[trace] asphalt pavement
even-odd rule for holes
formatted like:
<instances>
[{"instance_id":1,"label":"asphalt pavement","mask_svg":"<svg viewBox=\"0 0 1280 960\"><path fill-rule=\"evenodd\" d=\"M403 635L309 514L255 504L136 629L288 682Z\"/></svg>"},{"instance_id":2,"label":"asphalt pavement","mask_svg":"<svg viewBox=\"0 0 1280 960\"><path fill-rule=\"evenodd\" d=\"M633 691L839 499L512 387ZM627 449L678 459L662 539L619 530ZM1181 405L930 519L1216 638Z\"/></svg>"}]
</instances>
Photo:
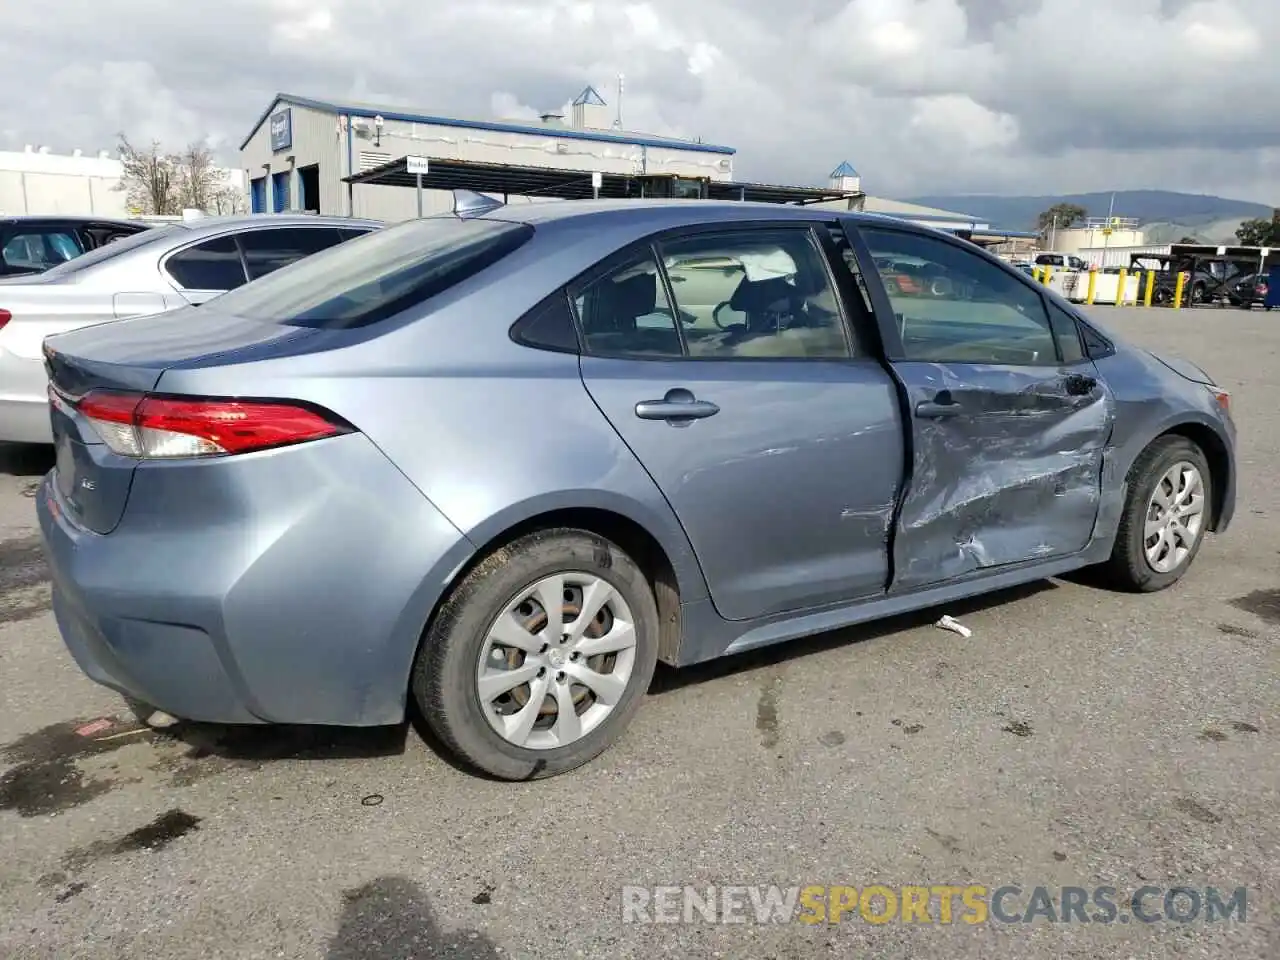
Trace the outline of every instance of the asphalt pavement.
<instances>
[{"instance_id":1,"label":"asphalt pavement","mask_svg":"<svg viewBox=\"0 0 1280 960\"><path fill-rule=\"evenodd\" d=\"M377 960L412 957L1098 958L1102 957L1280 957L1280 758L1280 657L1280 315L1227 310L1097 310L1122 335L1194 359L1231 391L1240 431L1240 502L1231 532L1208 540L1191 572L1176 588L1154 596L1120 595L1076 581L1043 581L1028 588L679 672L660 668L653 690L624 740L582 771L534 784L495 783L455 769L411 727L377 731L189 728L165 735L142 729L115 695L82 677L56 635L31 498L48 456L10 448L0 455L0 958L311 958ZM1000 912L1033 922L952 921L870 923L887 901L851 907L838 923L758 923L749 904L747 923L644 922L644 912L624 918L624 886L765 887L843 886L850 904L866 886L952 886L1017 887ZM1123 908L1109 924L1093 908L1059 923L1029 907L1039 886L1057 902L1063 887L1113 887ZM1206 890L1245 891L1246 915L1207 920ZM1192 920L1166 917L1163 892L1177 886L1193 889L1202 907ZM944 612L973 630L968 639L931 626ZM1130 916L1130 894L1151 887L1143 917ZM1186 893L1172 914L1192 913Z\"/></svg>"}]
</instances>

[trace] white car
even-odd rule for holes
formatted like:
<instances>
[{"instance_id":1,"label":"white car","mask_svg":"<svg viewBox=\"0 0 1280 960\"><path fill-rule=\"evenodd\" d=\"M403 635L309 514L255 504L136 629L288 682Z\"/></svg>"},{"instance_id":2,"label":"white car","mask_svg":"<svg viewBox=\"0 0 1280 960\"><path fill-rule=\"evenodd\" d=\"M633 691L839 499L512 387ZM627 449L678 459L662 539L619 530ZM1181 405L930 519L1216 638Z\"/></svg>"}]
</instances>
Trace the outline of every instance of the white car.
<instances>
[{"instance_id":1,"label":"white car","mask_svg":"<svg viewBox=\"0 0 1280 960\"><path fill-rule=\"evenodd\" d=\"M42 345L46 336L113 320L163 312L207 300L314 253L381 227L379 222L346 218L275 214L201 219L157 227L113 242L39 274L0 280L0 441L46 444L52 442Z\"/></svg>"}]
</instances>

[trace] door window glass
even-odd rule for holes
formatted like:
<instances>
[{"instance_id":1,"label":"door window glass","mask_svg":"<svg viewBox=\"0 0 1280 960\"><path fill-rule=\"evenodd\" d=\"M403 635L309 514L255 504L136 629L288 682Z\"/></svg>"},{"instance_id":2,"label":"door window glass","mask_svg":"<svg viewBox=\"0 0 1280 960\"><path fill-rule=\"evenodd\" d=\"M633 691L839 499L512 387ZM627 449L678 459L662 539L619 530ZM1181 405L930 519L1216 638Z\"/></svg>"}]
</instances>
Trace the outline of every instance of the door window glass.
<instances>
[{"instance_id":1,"label":"door window glass","mask_svg":"<svg viewBox=\"0 0 1280 960\"><path fill-rule=\"evenodd\" d=\"M1059 362L1054 336L1042 297L1032 285L978 255L947 241L919 234L864 228L862 232L891 301L908 360L1028 365L1053 365Z\"/></svg>"},{"instance_id":2,"label":"door window glass","mask_svg":"<svg viewBox=\"0 0 1280 960\"><path fill-rule=\"evenodd\" d=\"M1083 360L1085 356L1078 327L1074 318L1057 305L1050 304L1050 318L1054 336L1057 342L1060 356L1064 363L1075 363Z\"/></svg>"},{"instance_id":3,"label":"door window glass","mask_svg":"<svg viewBox=\"0 0 1280 960\"><path fill-rule=\"evenodd\" d=\"M239 249L233 235L214 238L179 252L168 259L166 269L179 287L187 290L222 291L233 289L245 283L244 269Z\"/></svg>"},{"instance_id":4,"label":"door window glass","mask_svg":"<svg viewBox=\"0 0 1280 960\"><path fill-rule=\"evenodd\" d=\"M818 246L807 228L775 230L747 230L692 237L662 244L661 252L691 358L844 358L850 354L838 301Z\"/></svg>"},{"instance_id":5,"label":"door window glass","mask_svg":"<svg viewBox=\"0 0 1280 960\"><path fill-rule=\"evenodd\" d=\"M0 250L5 266L28 270L42 270L72 260L84 252L81 244L73 232L55 230L51 231L32 231L12 234Z\"/></svg>"},{"instance_id":6,"label":"door window glass","mask_svg":"<svg viewBox=\"0 0 1280 960\"><path fill-rule=\"evenodd\" d=\"M335 228L323 227L294 227L254 230L240 234L239 238L249 279L253 280L341 242L342 238Z\"/></svg>"},{"instance_id":7,"label":"door window glass","mask_svg":"<svg viewBox=\"0 0 1280 960\"><path fill-rule=\"evenodd\" d=\"M646 255L629 262L597 279L575 296L574 301L585 344L589 353L603 356L682 357L680 337L657 265L651 255Z\"/></svg>"}]
</instances>

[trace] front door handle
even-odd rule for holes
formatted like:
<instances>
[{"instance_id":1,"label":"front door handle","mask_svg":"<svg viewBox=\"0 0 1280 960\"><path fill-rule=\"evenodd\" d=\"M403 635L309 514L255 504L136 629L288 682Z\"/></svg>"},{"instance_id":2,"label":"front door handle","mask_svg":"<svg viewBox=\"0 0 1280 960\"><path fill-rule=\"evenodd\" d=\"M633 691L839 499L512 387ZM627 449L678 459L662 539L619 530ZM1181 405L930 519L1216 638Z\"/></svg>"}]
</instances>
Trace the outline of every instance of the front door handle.
<instances>
[{"instance_id":1,"label":"front door handle","mask_svg":"<svg viewBox=\"0 0 1280 960\"><path fill-rule=\"evenodd\" d=\"M927 418L937 418L955 416L963 412L963 405L954 399L949 390L941 390L936 393L932 401L921 401L915 408L916 417Z\"/></svg>"},{"instance_id":2,"label":"front door handle","mask_svg":"<svg viewBox=\"0 0 1280 960\"><path fill-rule=\"evenodd\" d=\"M720 408L712 402L696 399L692 392L682 388L674 388L667 391L662 400L649 400L638 402L635 407L635 414L638 418L647 420L684 421L707 418L719 412Z\"/></svg>"}]
</instances>

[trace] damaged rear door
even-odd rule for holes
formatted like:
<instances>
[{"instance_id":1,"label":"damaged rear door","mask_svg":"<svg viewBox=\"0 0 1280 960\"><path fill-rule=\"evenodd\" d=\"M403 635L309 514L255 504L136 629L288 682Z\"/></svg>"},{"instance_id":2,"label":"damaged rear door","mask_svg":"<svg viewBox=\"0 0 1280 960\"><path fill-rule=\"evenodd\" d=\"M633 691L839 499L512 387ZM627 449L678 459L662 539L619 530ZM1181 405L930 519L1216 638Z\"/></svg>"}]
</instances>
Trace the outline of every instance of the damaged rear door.
<instances>
[{"instance_id":1,"label":"damaged rear door","mask_svg":"<svg viewBox=\"0 0 1280 960\"><path fill-rule=\"evenodd\" d=\"M894 546L893 591L921 588L1006 565L1065 557L1083 550L1091 539L1099 507L1104 449L1109 441L1116 408L1113 397L1083 352L1075 320L1031 283L960 241L915 231L876 226L857 229L865 247L855 243L882 334L886 356L903 388L912 435L908 480L901 499ZM913 278L909 286L895 281L904 272Z\"/></svg>"}]
</instances>

